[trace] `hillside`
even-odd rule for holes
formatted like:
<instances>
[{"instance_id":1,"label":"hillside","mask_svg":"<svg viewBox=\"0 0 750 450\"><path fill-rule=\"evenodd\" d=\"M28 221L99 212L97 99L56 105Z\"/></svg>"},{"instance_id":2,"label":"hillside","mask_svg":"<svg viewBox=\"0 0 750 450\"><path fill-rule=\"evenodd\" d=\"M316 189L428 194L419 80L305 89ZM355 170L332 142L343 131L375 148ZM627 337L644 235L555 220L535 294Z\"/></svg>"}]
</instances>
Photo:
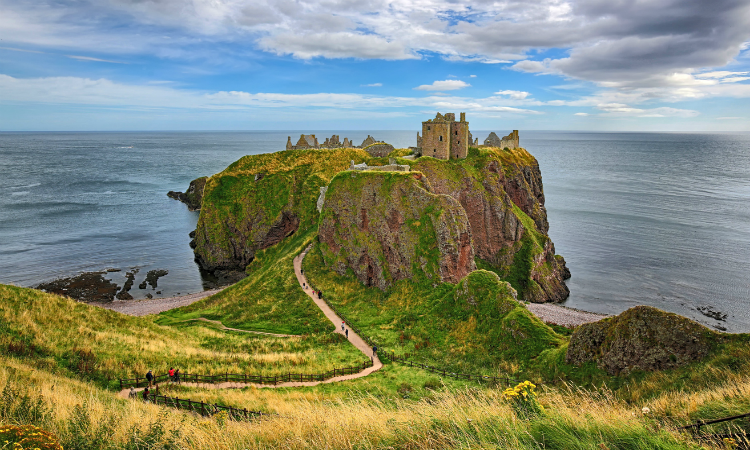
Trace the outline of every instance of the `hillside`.
<instances>
[{"instance_id":1,"label":"hillside","mask_svg":"<svg viewBox=\"0 0 750 450\"><path fill-rule=\"evenodd\" d=\"M0 285L0 439L8 436L5 425L35 425L55 434L66 449L392 448L627 449L733 448L731 442L708 440L676 430L687 423L748 412L750 405L750 335L719 334L687 319L652 308L636 307L616 316L568 330L546 324L530 312L522 301L562 300L567 269L550 240L538 165L526 150L472 149L465 160L406 159L402 150L390 154L409 172L351 168L351 162L385 166L388 158L372 158L353 148L339 151L304 150L246 157L205 181L205 191L191 190L191 202L203 195L195 246L199 262L216 271L241 271L246 277L219 293L185 307L142 318L131 317L35 290ZM323 293L326 302L347 320L346 328L377 345L384 367L359 378L274 388L234 383L162 383L160 394L201 403L207 417L173 407L126 399L117 378L142 376L149 368L160 374L173 365L185 372L208 374L244 373L272 375L315 373L362 363L363 355L343 337L301 287L302 280ZM211 408L215 404L263 411L262 419L236 420ZM708 433L750 432L743 423L707 425ZM538 384L537 388L524 387L525 396L504 389L524 379ZM290 336L253 335L256 331ZM477 376L497 377L495 381L479 380ZM219 324L243 331L225 331Z\"/></svg>"},{"instance_id":2,"label":"hillside","mask_svg":"<svg viewBox=\"0 0 750 450\"><path fill-rule=\"evenodd\" d=\"M569 293L562 280L570 276L563 258L555 253L554 245L547 235L548 228L541 177L537 161L524 149L507 150L484 148L471 149L467 158L455 161L442 161L427 156L414 160L397 157L397 162L423 174L432 194L450 197L457 201L469 221L472 251L477 266L494 271L504 280L509 281L524 300L538 302L564 300ZM336 174L348 169L351 161L375 166L387 164L389 158L374 158L361 149L337 149L333 150L297 150L245 157L207 180L194 242L196 259L203 268L210 271L243 271L258 251L272 246L288 236L317 230L321 217L318 208L318 200L325 204L320 188L327 188ZM395 150L393 156L403 155L403 151Z\"/></svg>"}]
</instances>

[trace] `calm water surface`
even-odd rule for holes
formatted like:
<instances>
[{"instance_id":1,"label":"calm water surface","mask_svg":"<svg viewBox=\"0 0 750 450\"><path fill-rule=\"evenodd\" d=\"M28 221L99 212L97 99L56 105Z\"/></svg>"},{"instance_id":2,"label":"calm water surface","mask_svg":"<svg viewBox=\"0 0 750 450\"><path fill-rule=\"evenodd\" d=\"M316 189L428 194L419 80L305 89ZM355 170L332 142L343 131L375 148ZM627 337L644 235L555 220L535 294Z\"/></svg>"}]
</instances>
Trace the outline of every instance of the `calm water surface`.
<instances>
[{"instance_id":1,"label":"calm water surface","mask_svg":"<svg viewBox=\"0 0 750 450\"><path fill-rule=\"evenodd\" d=\"M730 331L750 331L750 135L521 132L521 144L540 160L552 238L571 270L569 307L615 314L636 304L647 304L685 315L710 325L723 325ZM280 150L293 132L141 133L0 133L0 260L0 282L29 286L63 276L108 268L141 268L131 294L141 299L147 291L136 288L149 269L168 269L170 274L158 281L164 296L203 290L202 278L189 247L188 233L195 228L198 214L166 196L167 190L184 190L193 178L218 172L242 156ZM416 132L369 132L399 147L414 145ZM702 315L697 308L709 306L728 315L725 324ZM368 132L334 132L360 142ZM124 281L123 272L110 275L120 286ZM473 132L481 141L488 132ZM334 131L316 134L331 136Z\"/></svg>"}]
</instances>

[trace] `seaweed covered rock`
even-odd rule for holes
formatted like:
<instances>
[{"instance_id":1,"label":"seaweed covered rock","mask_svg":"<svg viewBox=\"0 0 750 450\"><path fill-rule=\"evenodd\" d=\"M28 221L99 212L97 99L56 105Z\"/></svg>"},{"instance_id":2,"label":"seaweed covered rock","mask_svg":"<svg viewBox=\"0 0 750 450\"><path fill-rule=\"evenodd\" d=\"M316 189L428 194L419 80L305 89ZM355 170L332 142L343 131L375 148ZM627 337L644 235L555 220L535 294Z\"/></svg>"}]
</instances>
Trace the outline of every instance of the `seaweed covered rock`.
<instances>
[{"instance_id":1,"label":"seaweed covered rock","mask_svg":"<svg viewBox=\"0 0 750 450\"><path fill-rule=\"evenodd\" d=\"M329 184L319 226L319 238L324 262L343 276L350 269L363 284L385 290L396 280L411 279L419 275L431 280L456 283L475 268L470 227L465 213L459 202L448 196L433 193L428 181L422 173L404 172L347 171L336 176Z\"/></svg>"},{"instance_id":2,"label":"seaweed covered rock","mask_svg":"<svg viewBox=\"0 0 750 450\"><path fill-rule=\"evenodd\" d=\"M204 189L208 178L204 176L191 181L187 190L185 193L180 192L170 191L167 194L169 197L180 201L186 204L191 212L201 208Z\"/></svg>"},{"instance_id":3,"label":"seaweed covered rock","mask_svg":"<svg viewBox=\"0 0 750 450\"><path fill-rule=\"evenodd\" d=\"M334 150L300 150L245 156L208 180L204 192L203 205L195 233L194 248L196 260L202 268L211 272L224 271L243 271L253 259L257 251L272 246L301 229L309 229L317 224L319 213L316 206L321 187L326 186L335 174L348 168L351 161L361 162L370 157L366 152L360 149L338 149Z\"/></svg>"},{"instance_id":4,"label":"seaweed covered rock","mask_svg":"<svg viewBox=\"0 0 750 450\"><path fill-rule=\"evenodd\" d=\"M687 318L647 306L637 306L626 311L617 316L582 325L573 333L566 355L566 362L578 366L590 361L595 361L599 367L612 375L624 374L634 370L653 371L673 368L706 358L721 339L721 335Z\"/></svg>"}]
</instances>

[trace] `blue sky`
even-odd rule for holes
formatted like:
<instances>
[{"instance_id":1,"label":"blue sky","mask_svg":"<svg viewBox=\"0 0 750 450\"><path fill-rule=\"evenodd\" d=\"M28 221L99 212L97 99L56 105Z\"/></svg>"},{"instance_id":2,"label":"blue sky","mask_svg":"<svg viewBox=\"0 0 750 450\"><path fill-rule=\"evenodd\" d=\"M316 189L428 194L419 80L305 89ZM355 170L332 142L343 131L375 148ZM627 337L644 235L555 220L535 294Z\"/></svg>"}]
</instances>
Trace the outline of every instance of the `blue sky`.
<instances>
[{"instance_id":1,"label":"blue sky","mask_svg":"<svg viewBox=\"0 0 750 450\"><path fill-rule=\"evenodd\" d=\"M284 0L0 0L0 131L91 130L149 130L414 129L437 112L466 112L473 129L509 129L652 131L750 131L750 3L746 0L592 0L570 1L354 0L306 1Z\"/></svg>"}]
</instances>

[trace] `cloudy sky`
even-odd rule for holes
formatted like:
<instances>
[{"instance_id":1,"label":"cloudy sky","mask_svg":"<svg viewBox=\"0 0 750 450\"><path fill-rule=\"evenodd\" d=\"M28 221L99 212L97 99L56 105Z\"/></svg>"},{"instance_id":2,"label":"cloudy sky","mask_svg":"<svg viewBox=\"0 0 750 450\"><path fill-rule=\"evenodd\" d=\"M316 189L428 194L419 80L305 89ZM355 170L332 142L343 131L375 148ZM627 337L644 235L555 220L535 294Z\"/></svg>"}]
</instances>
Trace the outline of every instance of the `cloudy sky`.
<instances>
[{"instance_id":1,"label":"cloudy sky","mask_svg":"<svg viewBox=\"0 0 750 450\"><path fill-rule=\"evenodd\" d=\"M421 121L437 112L466 112L473 129L713 131L750 130L750 0L537 0L533 1L391 0L0 0L0 130L82 130L417 129Z\"/></svg>"}]
</instances>

